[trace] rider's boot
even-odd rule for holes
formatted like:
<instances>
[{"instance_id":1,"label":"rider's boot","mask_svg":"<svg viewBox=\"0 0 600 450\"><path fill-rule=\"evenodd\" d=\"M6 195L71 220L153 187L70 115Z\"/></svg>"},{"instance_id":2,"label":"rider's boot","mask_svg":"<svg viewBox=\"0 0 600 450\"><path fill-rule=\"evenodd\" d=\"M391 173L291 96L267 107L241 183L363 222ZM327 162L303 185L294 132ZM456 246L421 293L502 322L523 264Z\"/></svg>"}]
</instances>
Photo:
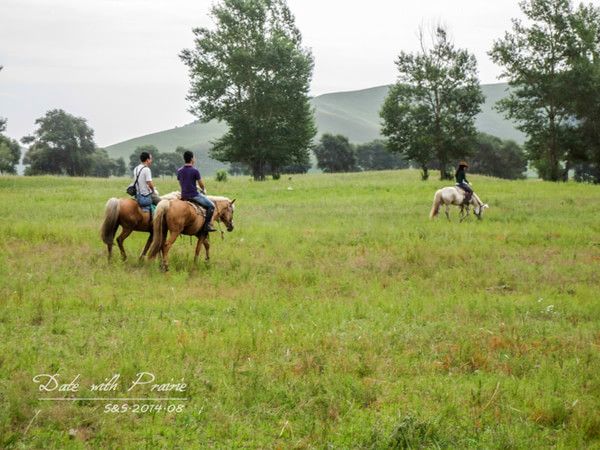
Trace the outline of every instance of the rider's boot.
<instances>
[{"instance_id":1,"label":"rider's boot","mask_svg":"<svg viewBox=\"0 0 600 450\"><path fill-rule=\"evenodd\" d=\"M214 211L213 209L207 209L206 212L205 223L202 231L208 233L217 231L213 226L211 222Z\"/></svg>"}]
</instances>

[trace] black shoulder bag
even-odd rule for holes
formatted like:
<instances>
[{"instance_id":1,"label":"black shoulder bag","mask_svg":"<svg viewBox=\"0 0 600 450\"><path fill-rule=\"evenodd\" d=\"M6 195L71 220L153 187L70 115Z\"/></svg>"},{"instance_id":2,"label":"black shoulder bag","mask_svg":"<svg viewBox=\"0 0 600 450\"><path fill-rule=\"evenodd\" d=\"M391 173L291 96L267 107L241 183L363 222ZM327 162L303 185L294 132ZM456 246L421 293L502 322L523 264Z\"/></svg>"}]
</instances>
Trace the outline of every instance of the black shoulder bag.
<instances>
[{"instance_id":1,"label":"black shoulder bag","mask_svg":"<svg viewBox=\"0 0 600 450\"><path fill-rule=\"evenodd\" d=\"M128 194L133 197L136 197L137 193L137 183L140 175L144 167L139 170L135 180L133 184L127 187L126 192Z\"/></svg>"}]
</instances>

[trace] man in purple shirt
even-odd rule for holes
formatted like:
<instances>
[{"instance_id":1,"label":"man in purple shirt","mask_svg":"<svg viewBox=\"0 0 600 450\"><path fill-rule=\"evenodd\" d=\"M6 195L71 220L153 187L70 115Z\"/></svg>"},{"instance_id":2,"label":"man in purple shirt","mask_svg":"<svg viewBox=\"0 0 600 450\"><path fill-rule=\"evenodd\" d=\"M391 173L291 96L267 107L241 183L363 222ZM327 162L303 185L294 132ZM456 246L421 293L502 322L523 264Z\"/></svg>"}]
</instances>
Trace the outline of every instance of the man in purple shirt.
<instances>
[{"instance_id":1,"label":"man in purple shirt","mask_svg":"<svg viewBox=\"0 0 600 450\"><path fill-rule=\"evenodd\" d=\"M195 159L193 153L188 150L183 153L185 165L177 170L177 178L179 181L181 189L181 199L194 202L206 209L206 215L204 225L202 232L206 233L216 231L212 224L212 219L215 207L213 203L205 194L205 186L199 171L194 167ZM200 188L201 192L198 192L197 186Z\"/></svg>"}]
</instances>

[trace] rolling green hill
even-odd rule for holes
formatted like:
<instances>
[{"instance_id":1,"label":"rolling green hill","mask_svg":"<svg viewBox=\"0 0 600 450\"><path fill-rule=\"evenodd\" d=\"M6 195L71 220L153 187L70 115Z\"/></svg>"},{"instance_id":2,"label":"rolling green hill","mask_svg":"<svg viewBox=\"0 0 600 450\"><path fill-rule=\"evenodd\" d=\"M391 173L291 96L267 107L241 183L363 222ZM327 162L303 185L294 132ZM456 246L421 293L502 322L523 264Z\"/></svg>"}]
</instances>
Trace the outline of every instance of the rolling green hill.
<instances>
[{"instance_id":1,"label":"rolling green hill","mask_svg":"<svg viewBox=\"0 0 600 450\"><path fill-rule=\"evenodd\" d=\"M381 86L363 90L326 94L312 98L319 135L329 133L346 135L353 143L365 143L381 137L379 112L389 86ZM153 144L162 151L167 152L173 151L177 146L187 147L195 151L200 165L206 174L211 174L219 168L226 166L208 157L210 142L222 135L227 128L224 124L216 122L202 123L194 122L184 126L132 139L107 147L107 151L114 157L122 156L127 159L136 147L146 144ZM494 104L504 96L507 88L506 84L482 85L486 101L476 123L479 130L506 139L512 139L521 144L525 137L508 121L500 114L492 109Z\"/></svg>"}]
</instances>

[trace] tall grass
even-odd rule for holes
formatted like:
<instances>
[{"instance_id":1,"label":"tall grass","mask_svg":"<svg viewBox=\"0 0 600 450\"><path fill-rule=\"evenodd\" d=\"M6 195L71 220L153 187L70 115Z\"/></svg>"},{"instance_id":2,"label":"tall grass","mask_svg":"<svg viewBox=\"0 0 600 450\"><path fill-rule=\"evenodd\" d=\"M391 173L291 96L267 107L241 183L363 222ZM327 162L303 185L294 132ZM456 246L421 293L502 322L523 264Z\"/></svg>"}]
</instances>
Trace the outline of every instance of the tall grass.
<instances>
[{"instance_id":1,"label":"tall grass","mask_svg":"<svg viewBox=\"0 0 600 450\"><path fill-rule=\"evenodd\" d=\"M134 233L125 243L130 260L108 262L99 231L106 199L121 195L127 180L0 177L0 448L106 447L111 448L167 447L192 448L544 448L600 447L600 313L598 268L600 260L599 192L595 186L524 181L506 181L473 176L475 190L490 207L483 220L458 223L456 210L452 221L427 219L434 191L444 185L438 181L421 182L416 171L374 173L294 176L261 183L234 176L225 185L207 181L209 192L236 198L235 231L223 239L213 232L210 263L193 264L194 245L187 236L178 240L171 253L171 272L162 274L157 264L136 261L147 235ZM59 373L65 382L80 373L83 386L117 374L131 381L139 371L155 372L158 380L186 380L188 400L182 413L104 414L105 401L43 402L32 379L38 373ZM176 181L156 180L161 193L176 189ZM114 395L127 396L125 382Z\"/></svg>"}]
</instances>

